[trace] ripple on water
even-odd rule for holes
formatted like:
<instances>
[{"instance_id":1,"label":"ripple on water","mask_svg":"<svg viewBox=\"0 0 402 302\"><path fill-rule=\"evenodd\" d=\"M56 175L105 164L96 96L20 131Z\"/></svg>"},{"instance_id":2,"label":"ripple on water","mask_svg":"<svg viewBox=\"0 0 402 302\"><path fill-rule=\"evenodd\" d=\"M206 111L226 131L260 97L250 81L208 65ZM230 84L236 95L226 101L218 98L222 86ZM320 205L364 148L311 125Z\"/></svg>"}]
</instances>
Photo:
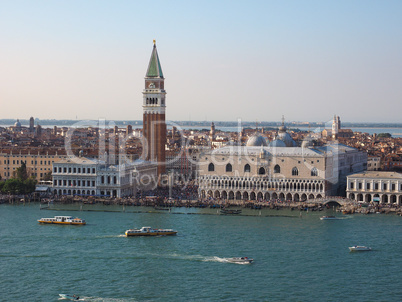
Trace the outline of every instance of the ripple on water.
<instances>
[{"instance_id":1,"label":"ripple on water","mask_svg":"<svg viewBox=\"0 0 402 302\"><path fill-rule=\"evenodd\" d=\"M323 296L329 301L349 300L351 295L355 301L397 301L400 291L393 281L402 279L401 267L402 235L400 217L388 215L352 216L329 223L318 220L324 213L303 213L303 218L275 217L255 217L245 216L233 217L214 215L172 215L165 213L80 212L80 216L89 222L89 226L77 227L42 226L35 221L44 215L36 205L22 207L12 206L0 206L0 291L6 293L9 301L55 301L60 293L77 293L89 301L237 301L321 301ZM151 238L125 238L124 233L125 229L144 226L178 229L179 236ZM237 265L227 262L227 257L251 257L256 261L251 265ZM374 250L369 253L350 253L348 247L356 244L371 246ZM291 212L266 210L266 214L291 216ZM61 211L56 213L71 214L75 216L76 212ZM183 211L204 211L199 209L183 209Z\"/></svg>"}]
</instances>

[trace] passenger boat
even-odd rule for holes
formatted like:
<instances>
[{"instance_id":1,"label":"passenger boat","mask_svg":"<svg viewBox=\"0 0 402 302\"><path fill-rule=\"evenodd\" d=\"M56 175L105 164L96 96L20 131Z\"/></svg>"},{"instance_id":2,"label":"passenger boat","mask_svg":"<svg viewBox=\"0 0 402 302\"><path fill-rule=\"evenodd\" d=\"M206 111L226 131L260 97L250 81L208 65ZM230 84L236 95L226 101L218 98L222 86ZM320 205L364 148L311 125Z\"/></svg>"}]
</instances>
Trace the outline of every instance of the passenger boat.
<instances>
[{"instance_id":1,"label":"passenger boat","mask_svg":"<svg viewBox=\"0 0 402 302\"><path fill-rule=\"evenodd\" d=\"M226 214L224 215L231 214L241 214L242 210L236 210L226 209L224 208L220 210L221 214Z\"/></svg>"},{"instance_id":2,"label":"passenger boat","mask_svg":"<svg viewBox=\"0 0 402 302\"><path fill-rule=\"evenodd\" d=\"M164 207L159 207L155 206L154 208L155 210L170 211L170 208Z\"/></svg>"},{"instance_id":3,"label":"passenger boat","mask_svg":"<svg viewBox=\"0 0 402 302\"><path fill-rule=\"evenodd\" d=\"M79 300L79 296L73 295L63 294L59 294L60 298L68 300Z\"/></svg>"},{"instance_id":4,"label":"passenger boat","mask_svg":"<svg viewBox=\"0 0 402 302\"><path fill-rule=\"evenodd\" d=\"M246 264L248 263L249 264L253 262L254 260L250 258L246 257L234 257L232 258L227 258L226 260L231 263Z\"/></svg>"},{"instance_id":5,"label":"passenger boat","mask_svg":"<svg viewBox=\"0 0 402 302\"><path fill-rule=\"evenodd\" d=\"M320 220L337 220L339 219L335 216L324 216L320 217Z\"/></svg>"},{"instance_id":6,"label":"passenger boat","mask_svg":"<svg viewBox=\"0 0 402 302\"><path fill-rule=\"evenodd\" d=\"M140 229L132 229L126 230L125 234L127 237L132 236L161 236L176 235L177 233L178 232L172 229L153 229L150 227L143 227Z\"/></svg>"},{"instance_id":7,"label":"passenger boat","mask_svg":"<svg viewBox=\"0 0 402 302\"><path fill-rule=\"evenodd\" d=\"M351 252L358 251L370 251L372 250L371 247L361 246L351 246L353 247L349 247L349 249Z\"/></svg>"},{"instance_id":8,"label":"passenger boat","mask_svg":"<svg viewBox=\"0 0 402 302\"><path fill-rule=\"evenodd\" d=\"M85 225L86 223L86 221L82 219L78 218L74 218L73 216L56 216L53 218L42 218L38 220L39 223L44 224L54 224L73 225Z\"/></svg>"}]
</instances>

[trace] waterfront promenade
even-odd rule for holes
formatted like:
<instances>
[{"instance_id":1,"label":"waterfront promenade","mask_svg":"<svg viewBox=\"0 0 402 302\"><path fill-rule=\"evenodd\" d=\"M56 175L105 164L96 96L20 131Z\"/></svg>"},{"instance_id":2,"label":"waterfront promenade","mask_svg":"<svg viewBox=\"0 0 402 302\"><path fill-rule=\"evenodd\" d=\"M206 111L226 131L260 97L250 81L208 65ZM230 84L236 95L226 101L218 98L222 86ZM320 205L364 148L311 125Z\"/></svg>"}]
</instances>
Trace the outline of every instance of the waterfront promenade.
<instances>
[{"instance_id":1,"label":"waterfront promenade","mask_svg":"<svg viewBox=\"0 0 402 302\"><path fill-rule=\"evenodd\" d=\"M157 210L167 210L170 208L178 208L182 207L189 208L243 208L259 210L262 209L272 209L276 210L287 209L299 211L321 211L331 209L335 209L346 214L370 214L377 213L402 215L402 207L395 204L379 204L374 202L370 203L360 204L352 200L341 197L331 197L304 201L304 202L285 201L277 199L267 201L233 200L229 200L210 198L204 200L196 199L187 199L163 197L155 195L139 197L114 198L102 197L64 196L55 196L44 198L33 198L32 196L0 195L0 203L15 204L40 203L42 210L53 204L67 204L96 205L134 207L138 206L145 207L150 207Z\"/></svg>"}]
</instances>

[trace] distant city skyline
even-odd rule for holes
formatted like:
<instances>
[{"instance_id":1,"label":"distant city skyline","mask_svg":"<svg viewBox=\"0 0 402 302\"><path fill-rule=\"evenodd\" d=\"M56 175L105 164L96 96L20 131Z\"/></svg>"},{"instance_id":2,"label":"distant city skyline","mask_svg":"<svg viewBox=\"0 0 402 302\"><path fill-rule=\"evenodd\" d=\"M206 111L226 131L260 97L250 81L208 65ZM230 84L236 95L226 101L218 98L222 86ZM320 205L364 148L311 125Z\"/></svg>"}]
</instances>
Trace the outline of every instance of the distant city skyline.
<instances>
[{"instance_id":1,"label":"distant city skyline","mask_svg":"<svg viewBox=\"0 0 402 302\"><path fill-rule=\"evenodd\" d=\"M142 120L142 93L151 50L155 38L165 81L167 111L165 119L175 121L235 121L239 118L245 121L279 121L284 114L287 121L327 122L336 114L346 122L380 122L399 123L402 109L402 1L357 1L251 1L247 2L231 1L192 3L181 1L164 2L116 1L55 2L49 1L3 1L0 13L0 26L4 29L0 34L0 97L2 108L0 119L27 119L31 116L41 119L95 120L101 118L109 120Z\"/></svg>"}]
</instances>

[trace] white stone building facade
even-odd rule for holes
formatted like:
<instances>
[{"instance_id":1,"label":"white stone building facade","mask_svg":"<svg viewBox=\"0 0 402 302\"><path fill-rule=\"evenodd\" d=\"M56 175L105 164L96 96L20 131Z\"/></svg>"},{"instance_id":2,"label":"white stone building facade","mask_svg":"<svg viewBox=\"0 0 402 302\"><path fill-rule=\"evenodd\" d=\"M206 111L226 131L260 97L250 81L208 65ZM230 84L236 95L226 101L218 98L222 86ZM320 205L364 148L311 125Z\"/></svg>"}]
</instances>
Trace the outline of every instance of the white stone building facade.
<instances>
[{"instance_id":1,"label":"white stone building facade","mask_svg":"<svg viewBox=\"0 0 402 302\"><path fill-rule=\"evenodd\" d=\"M133 195L139 190L148 190L154 188L158 181L156 164L139 160L128 164L120 165L107 165L103 162L82 157L69 158L53 164L53 184L52 193L59 195L75 195L92 196L115 197L123 197Z\"/></svg>"},{"instance_id":2,"label":"white stone building facade","mask_svg":"<svg viewBox=\"0 0 402 302\"><path fill-rule=\"evenodd\" d=\"M402 174L395 172L373 171L365 171L367 172L349 175L347 178L347 197L360 202L368 202L377 201L383 204L395 204L402 205Z\"/></svg>"},{"instance_id":3,"label":"white stone building facade","mask_svg":"<svg viewBox=\"0 0 402 302\"><path fill-rule=\"evenodd\" d=\"M344 187L344 194L346 187L346 176L354 172L363 171L367 163L367 157L366 153L343 145L333 144L319 148L303 147L228 146L201 154L199 158L198 169L199 198L205 199L210 197L233 200L267 200L278 199L292 201L302 201L334 195L339 195L339 189Z\"/></svg>"}]
</instances>

